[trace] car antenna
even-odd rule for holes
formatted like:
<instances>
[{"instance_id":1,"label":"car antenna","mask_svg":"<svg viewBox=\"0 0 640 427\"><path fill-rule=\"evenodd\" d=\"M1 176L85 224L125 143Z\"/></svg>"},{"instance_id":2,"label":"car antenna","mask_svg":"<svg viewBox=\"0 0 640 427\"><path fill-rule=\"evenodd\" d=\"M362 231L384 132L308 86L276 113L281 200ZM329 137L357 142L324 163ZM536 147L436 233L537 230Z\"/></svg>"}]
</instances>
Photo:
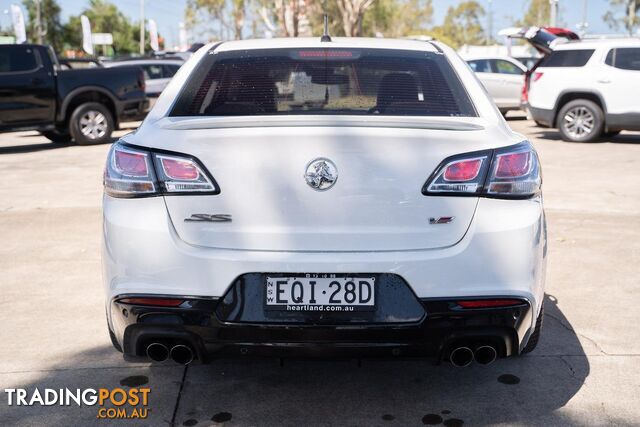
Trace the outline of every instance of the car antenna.
<instances>
[{"instance_id":1,"label":"car antenna","mask_svg":"<svg viewBox=\"0 0 640 427\"><path fill-rule=\"evenodd\" d=\"M325 13L323 16L324 22L324 26L323 33L321 37L321 42L331 42L332 40L329 34L328 26L329 27L328 15Z\"/></svg>"}]
</instances>

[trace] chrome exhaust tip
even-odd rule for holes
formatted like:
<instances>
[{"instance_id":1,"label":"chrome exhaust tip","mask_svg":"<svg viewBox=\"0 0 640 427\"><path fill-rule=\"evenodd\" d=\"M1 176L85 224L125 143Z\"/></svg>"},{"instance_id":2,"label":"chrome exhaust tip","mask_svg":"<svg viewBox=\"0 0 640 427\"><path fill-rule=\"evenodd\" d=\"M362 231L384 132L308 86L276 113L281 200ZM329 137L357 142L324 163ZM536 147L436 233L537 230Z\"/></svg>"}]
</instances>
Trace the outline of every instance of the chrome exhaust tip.
<instances>
[{"instance_id":1,"label":"chrome exhaust tip","mask_svg":"<svg viewBox=\"0 0 640 427\"><path fill-rule=\"evenodd\" d=\"M146 349L146 354L148 358L154 361L158 362L162 362L166 360L169 355L169 351L167 347L163 344L155 342L148 345Z\"/></svg>"},{"instance_id":2,"label":"chrome exhaust tip","mask_svg":"<svg viewBox=\"0 0 640 427\"><path fill-rule=\"evenodd\" d=\"M475 360L480 364L484 365L488 365L495 361L497 357L497 352L494 346L485 345L477 348L474 353Z\"/></svg>"},{"instance_id":3,"label":"chrome exhaust tip","mask_svg":"<svg viewBox=\"0 0 640 427\"><path fill-rule=\"evenodd\" d=\"M451 352L450 357L450 361L454 366L459 367L465 367L470 365L474 359L474 355L472 350L468 347L457 347Z\"/></svg>"},{"instance_id":4,"label":"chrome exhaust tip","mask_svg":"<svg viewBox=\"0 0 640 427\"><path fill-rule=\"evenodd\" d=\"M171 359L178 364L187 365L194 360L194 355L192 349L188 346L180 344L171 348L170 355Z\"/></svg>"}]
</instances>

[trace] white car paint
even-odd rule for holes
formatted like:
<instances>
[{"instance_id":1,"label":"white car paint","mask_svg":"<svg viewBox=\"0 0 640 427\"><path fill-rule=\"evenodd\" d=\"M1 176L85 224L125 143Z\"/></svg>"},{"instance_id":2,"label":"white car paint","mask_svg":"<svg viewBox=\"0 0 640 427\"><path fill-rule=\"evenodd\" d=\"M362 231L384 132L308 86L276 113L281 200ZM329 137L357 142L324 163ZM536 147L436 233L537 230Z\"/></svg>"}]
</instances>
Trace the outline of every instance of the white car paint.
<instances>
[{"instance_id":1,"label":"white car paint","mask_svg":"<svg viewBox=\"0 0 640 427\"><path fill-rule=\"evenodd\" d=\"M554 109L559 98L565 92L593 92L601 95L606 106L605 114L637 114L640 118L640 106L637 101L637 97L640 93L640 71L620 69L606 64L605 60L610 50L616 48L640 48L640 38L626 38L622 39L599 39L565 43L556 45L553 51L588 50L594 50L593 55L583 67L545 67L543 62L535 71L543 74L539 79L533 78L530 83L529 94L529 105L535 108L549 110Z\"/></svg>"},{"instance_id":2,"label":"white car paint","mask_svg":"<svg viewBox=\"0 0 640 427\"><path fill-rule=\"evenodd\" d=\"M216 47L215 52L281 47L312 48L332 47L402 49L446 55L474 105L478 117L310 116L172 117L168 115L180 91L203 58L212 53L213 43L202 48L180 69L137 131L122 138L121 143L193 155L208 169L222 190L218 195L184 195L128 199L104 195L103 275L107 302L122 294L222 296L239 275L253 272L395 273L404 279L418 298L510 296L528 299L535 315L540 312L544 291L546 236L541 195L519 200L479 197L424 196L421 187L444 159L457 154L511 146L526 139L510 129L466 63L442 43L391 39L335 38L329 44L318 39L293 38L228 42ZM335 186L323 193L309 188L303 176L307 163L319 157L330 158L341 174ZM233 223L195 223L183 221L196 213L231 214ZM450 224L429 224L429 217L455 217Z\"/></svg>"},{"instance_id":3,"label":"white car paint","mask_svg":"<svg viewBox=\"0 0 640 427\"><path fill-rule=\"evenodd\" d=\"M526 66L517 60L507 56L464 56L464 58L475 72L480 80L494 100L499 109L503 112L520 109L520 101L524 80L524 76L527 70Z\"/></svg>"}]
</instances>

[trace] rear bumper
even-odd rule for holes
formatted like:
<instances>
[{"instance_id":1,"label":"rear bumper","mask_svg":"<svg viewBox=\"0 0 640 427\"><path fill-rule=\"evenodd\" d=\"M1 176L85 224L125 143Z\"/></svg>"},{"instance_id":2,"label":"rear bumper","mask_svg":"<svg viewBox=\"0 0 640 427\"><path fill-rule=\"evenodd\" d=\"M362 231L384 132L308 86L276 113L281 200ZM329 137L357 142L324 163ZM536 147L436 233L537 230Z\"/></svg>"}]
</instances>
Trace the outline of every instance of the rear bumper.
<instances>
[{"instance_id":1,"label":"rear bumper","mask_svg":"<svg viewBox=\"0 0 640 427\"><path fill-rule=\"evenodd\" d=\"M145 361L146 347L154 341L168 345L185 344L192 348L199 362L206 363L218 356L233 356L322 357L435 357L439 360L447 356L451 349L461 345L470 346L491 345L496 348L500 358L519 354L526 343L533 318L533 309L530 303L523 299L520 304L509 307L482 309L463 309L452 299L423 299L419 301L425 313L418 322L375 324L278 324L227 322L218 318L220 299L185 297L185 302L178 308L140 306L123 303L119 299L133 295L116 296L110 303L111 317L115 334L121 338L120 344L128 361Z\"/></svg>"},{"instance_id":2,"label":"rear bumper","mask_svg":"<svg viewBox=\"0 0 640 427\"><path fill-rule=\"evenodd\" d=\"M208 354L246 351L255 354L299 352L308 354L327 349L334 353L351 353L389 354L442 355L442 347L460 334L480 334L485 337L501 337L505 355L517 354L527 340L543 301L546 258L546 230L541 198L519 200L479 199L474 218L464 237L455 245L442 249L410 251L333 252L299 252L230 250L190 246L181 241L173 228L162 198L116 199L104 197L103 274L110 327L128 356L139 356L141 337L158 332L176 334L179 339L189 340L205 360ZM240 276L258 272L301 273L357 273L394 274L404 281L417 303L424 308L425 316L411 317L411 322L381 325L377 323L330 325L315 321L298 324L268 324L260 319L216 317L217 303ZM458 298L495 296L523 299L529 307L514 320L511 308L462 312L448 308L448 303ZM165 317L154 318L145 307L128 308L117 302L123 295L166 295L199 301L192 309L153 309Z\"/></svg>"},{"instance_id":3,"label":"rear bumper","mask_svg":"<svg viewBox=\"0 0 640 427\"><path fill-rule=\"evenodd\" d=\"M555 116L554 118L555 112L551 109L545 109L533 107L530 105L528 105L527 108L531 116L537 123L546 127L554 127Z\"/></svg>"}]
</instances>

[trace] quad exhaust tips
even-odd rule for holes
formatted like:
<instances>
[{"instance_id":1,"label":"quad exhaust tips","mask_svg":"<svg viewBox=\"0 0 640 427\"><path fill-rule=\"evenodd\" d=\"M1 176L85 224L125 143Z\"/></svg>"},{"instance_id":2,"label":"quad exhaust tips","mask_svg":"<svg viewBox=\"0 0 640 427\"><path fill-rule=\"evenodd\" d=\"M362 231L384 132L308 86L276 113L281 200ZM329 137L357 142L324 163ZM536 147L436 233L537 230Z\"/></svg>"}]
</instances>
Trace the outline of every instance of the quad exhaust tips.
<instances>
[{"instance_id":1,"label":"quad exhaust tips","mask_svg":"<svg viewBox=\"0 0 640 427\"><path fill-rule=\"evenodd\" d=\"M175 362L182 365L186 365L190 363L194 360L194 355L193 351L189 346L180 344L174 346L170 349L165 345L159 342L155 342L148 345L146 349L147 357L153 361L158 362L162 362L170 358Z\"/></svg>"},{"instance_id":2,"label":"quad exhaust tips","mask_svg":"<svg viewBox=\"0 0 640 427\"><path fill-rule=\"evenodd\" d=\"M450 360L453 365L457 367L465 367L471 364L474 358L474 354L472 350L468 347L458 347L451 351Z\"/></svg>"},{"instance_id":3,"label":"quad exhaust tips","mask_svg":"<svg viewBox=\"0 0 640 427\"><path fill-rule=\"evenodd\" d=\"M179 364L183 365L187 365L193 361L194 357L193 352L191 348L185 345L175 345L175 346L171 348L170 352L170 356L173 361Z\"/></svg>"},{"instance_id":4,"label":"quad exhaust tips","mask_svg":"<svg viewBox=\"0 0 640 427\"><path fill-rule=\"evenodd\" d=\"M166 360L169 356L169 349L163 344L156 342L147 345L146 351L147 357L152 360L158 362L162 362Z\"/></svg>"},{"instance_id":5,"label":"quad exhaust tips","mask_svg":"<svg viewBox=\"0 0 640 427\"><path fill-rule=\"evenodd\" d=\"M497 350L492 346L485 345L477 348L474 353L474 357L477 363L484 365L488 365L495 361L497 356Z\"/></svg>"}]
</instances>

